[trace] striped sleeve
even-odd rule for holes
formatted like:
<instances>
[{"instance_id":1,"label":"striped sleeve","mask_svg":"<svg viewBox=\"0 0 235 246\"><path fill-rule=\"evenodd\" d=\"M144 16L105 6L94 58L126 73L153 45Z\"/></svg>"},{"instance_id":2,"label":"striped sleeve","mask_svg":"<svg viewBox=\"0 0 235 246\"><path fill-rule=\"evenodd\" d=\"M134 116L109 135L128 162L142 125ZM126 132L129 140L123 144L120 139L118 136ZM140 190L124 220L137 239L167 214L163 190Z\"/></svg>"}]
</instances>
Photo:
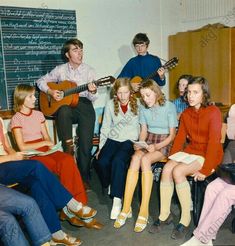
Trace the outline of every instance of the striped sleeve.
<instances>
[{"instance_id":1,"label":"striped sleeve","mask_svg":"<svg viewBox=\"0 0 235 246\"><path fill-rule=\"evenodd\" d=\"M19 113L16 113L12 118L10 122L10 129L13 130L15 128L22 128L22 125Z\"/></svg>"}]
</instances>

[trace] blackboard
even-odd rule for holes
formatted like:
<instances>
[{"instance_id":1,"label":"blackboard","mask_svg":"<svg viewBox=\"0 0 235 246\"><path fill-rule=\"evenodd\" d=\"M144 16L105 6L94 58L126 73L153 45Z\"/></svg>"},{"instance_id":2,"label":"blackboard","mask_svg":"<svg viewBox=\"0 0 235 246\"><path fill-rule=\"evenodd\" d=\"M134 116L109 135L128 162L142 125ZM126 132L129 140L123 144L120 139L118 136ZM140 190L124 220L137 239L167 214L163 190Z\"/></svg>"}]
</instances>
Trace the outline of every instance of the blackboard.
<instances>
[{"instance_id":1,"label":"blackboard","mask_svg":"<svg viewBox=\"0 0 235 246\"><path fill-rule=\"evenodd\" d=\"M61 49L64 42L69 39L77 36L76 12L72 10L38 9L40 8L20 8L16 7L0 6L0 102L1 110L12 110L13 102L13 97L12 97L15 86L20 83L25 83L34 85L36 80L48 72L57 65L63 63L61 55Z\"/></svg>"}]
</instances>

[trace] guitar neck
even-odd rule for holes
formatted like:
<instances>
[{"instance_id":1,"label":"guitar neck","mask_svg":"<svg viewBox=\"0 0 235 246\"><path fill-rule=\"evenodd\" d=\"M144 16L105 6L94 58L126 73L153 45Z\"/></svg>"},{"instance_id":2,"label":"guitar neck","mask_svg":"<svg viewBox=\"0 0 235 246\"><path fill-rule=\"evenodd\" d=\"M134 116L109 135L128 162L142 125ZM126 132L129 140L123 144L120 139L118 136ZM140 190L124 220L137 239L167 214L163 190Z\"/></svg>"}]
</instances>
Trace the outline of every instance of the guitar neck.
<instances>
[{"instance_id":1,"label":"guitar neck","mask_svg":"<svg viewBox=\"0 0 235 246\"><path fill-rule=\"evenodd\" d=\"M158 74L157 71L154 71L154 72L147 76L144 80L152 79L154 77Z\"/></svg>"},{"instance_id":2,"label":"guitar neck","mask_svg":"<svg viewBox=\"0 0 235 246\"><path fill-rule=\"evenodd\" d=\"M176 57L174 57L168 61L163 65L161 67L165 69L169 69L168 70L175 67L178 63L178 60L180 60ZM151 79L157 75L158 74L157 70L158 72L158 69L156 70L151 74L144 79L144 80Z\"/></svg>"},{"instance_id":3,"label":"guitar neck","mask_svg":"<svg viewBox=\"0 0 235 246\"><path fill-rule=\"evenodd\" d=\"M157 73L158 70L159 69L156 70L145 78L144 80L152 79L154 77L158 75L158 71ZM162 68L166 69L169 67L165 65L165 64L161 66Z\"/></svg>"},{"instance_id":4,"label":"guitar neck","mask_svg":"<svg viewBox=\"0 0 235 246\"><path fill-rule=\"evenodd\" d=\"M68 89L64 91L64 96L68 96L74 94L79 93L83 91L86 91L88 88L88 84L84 84L79 86L78 86L74 88ZM94 81L93 83L97 86L98 85L98 81Z\"/></svg>"}]
</instances>

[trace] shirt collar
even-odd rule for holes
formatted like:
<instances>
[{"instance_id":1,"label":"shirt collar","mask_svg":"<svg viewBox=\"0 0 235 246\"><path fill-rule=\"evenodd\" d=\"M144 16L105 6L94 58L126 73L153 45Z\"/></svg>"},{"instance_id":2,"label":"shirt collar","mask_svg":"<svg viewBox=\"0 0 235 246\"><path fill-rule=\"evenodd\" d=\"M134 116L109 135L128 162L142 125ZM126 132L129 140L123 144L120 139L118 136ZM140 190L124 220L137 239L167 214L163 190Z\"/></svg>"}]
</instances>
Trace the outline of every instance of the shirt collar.
<instances>
[{"instance_id":1,"label":"shirt collar","mask_svg":"<svg viewBox=\"0 0 235 246\"><path fill-rule=\"evenodd\" d=\"M70 71L78 71L83 67L83 63L82 63L75 69L71 66L69 62L67 64L69 72Z\"/></svg>"}]
</instances>

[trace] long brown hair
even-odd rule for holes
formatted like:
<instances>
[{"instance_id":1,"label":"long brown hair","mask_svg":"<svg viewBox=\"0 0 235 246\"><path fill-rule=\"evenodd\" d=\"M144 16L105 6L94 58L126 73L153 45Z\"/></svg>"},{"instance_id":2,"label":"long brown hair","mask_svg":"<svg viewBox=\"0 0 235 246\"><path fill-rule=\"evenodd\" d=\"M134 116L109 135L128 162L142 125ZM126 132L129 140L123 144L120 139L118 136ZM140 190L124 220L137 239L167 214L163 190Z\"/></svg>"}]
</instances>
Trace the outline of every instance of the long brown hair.
<instances>
[{"instance_id":1,"label":"long brown hair","mask_svg":"<svg viewBox=\"0 0 235 246\"><path fill-rule=\"evenodd\" d=\"M165 97L165 96L160 87L153 79L148 79L141 83L140 90L143 89L147 89L147 88L155 92L156 94L156 102L158 102L160 106L163 106L164 105L166 100ZM141 97L141 102L146 106L147 106L143 100Z\"/></svg>"},{"instance_id":2,"label":"long brown hair","mask_svg":"<svg viewBox=\"0 0 235 246\"><path fill-rule=\"evenodd\" d=\"M196 76L189 79L189 80L187 88L188 88L188 86L193 84L197 84L201 85L202 90L203 92L203 96L201 106L205 107L211 104L210 101L210 95L209 84L207 80L204 77L200 76ZM186 89L185 94L185 99L188 100L187 97L188 89Z\"/></svg>"},{"instance_id":3,"label":"long brown hair","mask_svg":"<svg viewBox=\"0 0 235 246\"><path fill-rule=\"evenodd\" d=\"M117 96L118 89L121 87L127 86L129 88L130 92L130 100L129 98L131 111L134 115L137 115L138 109L137 100L133 95L132 86L131 88L130 79L128 78L117 78L115 82L112 91L114 106L114 111L115 115L118 115L119 111L119 102Z\"/></svg>"},{"instance_id":4,"label":"long brown hair","mask_svg":"<svg viewBox=\"0 0 235 246\"><path fill-rule=\"evenodd\" d=\"M35 88L33 86L26 84L18 84L15 89L14 92L14 110L15 112L19 112L21 109L24 103L25 99L31 92L35 91Z\"/></svg>"}]
</instances>

